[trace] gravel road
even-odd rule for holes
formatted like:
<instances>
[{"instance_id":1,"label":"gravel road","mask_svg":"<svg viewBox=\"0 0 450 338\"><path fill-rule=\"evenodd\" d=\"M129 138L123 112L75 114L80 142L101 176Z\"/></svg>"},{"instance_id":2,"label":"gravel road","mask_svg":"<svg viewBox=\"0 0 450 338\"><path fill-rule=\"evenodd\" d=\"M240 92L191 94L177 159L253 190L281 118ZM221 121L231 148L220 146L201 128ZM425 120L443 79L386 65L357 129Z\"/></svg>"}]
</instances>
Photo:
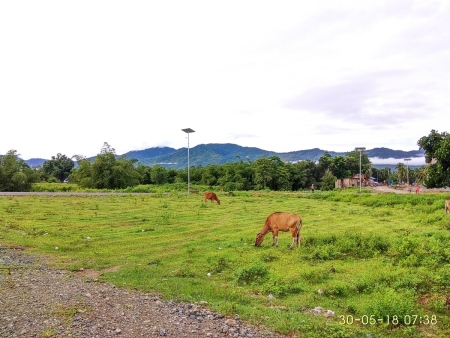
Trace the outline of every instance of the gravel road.
<instances>
[{"instance_id":1,"label":"gravel road","mask_svg":"<svg viewBox=\"0 0 450 338\"><path fill-rule=\"evenodd\" d=\"M45 258L25 253L23 248L8 248L0 246L0 338L27 337L65 337L96 338L119 337L129 338L144 337L214 337L281 338L285 336L272 333L263 327L256 328L241 321L238 317L230 318L206 309L206 304L188 303L180 303L164 300L156 295L119 288L107 283L100 282L95 277L83 272L79 274L55 269L46 263Z\"/></svg>"}]
</instances>

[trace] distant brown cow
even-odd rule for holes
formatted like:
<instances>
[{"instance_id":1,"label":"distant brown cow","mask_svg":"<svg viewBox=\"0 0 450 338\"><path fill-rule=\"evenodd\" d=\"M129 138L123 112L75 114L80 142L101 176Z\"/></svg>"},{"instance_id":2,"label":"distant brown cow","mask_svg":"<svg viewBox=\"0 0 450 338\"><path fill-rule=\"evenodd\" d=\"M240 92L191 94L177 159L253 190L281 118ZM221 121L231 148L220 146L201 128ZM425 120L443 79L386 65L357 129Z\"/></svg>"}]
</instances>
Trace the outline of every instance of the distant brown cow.
<instances>
[{"instance_id":1,"label":"distant brown cow","mask_svg":"<svg viewBox=\"0 0 450 338\"><path fill-rule=\"evenodd\" d=\"M263 241L264 237L268 232L272 232L273 240L272 245L278 246L278 232L280 231L285 232L290 231L292 236L292 243L289 249L293 249L295 245L300 246L301 238L300 232L302 225L302 221L301 217L296 214L292 213L284 212L275 212L268 216L263 227L256 237L255 246L260 246Z\"/></svg>"},{"instance_id":2,"label":"distant brown cow","mask_svg":"<svg viewBox=\"0 0 450 338\"><path fill-rule=\"evenodd\" d=\"M216 201L220 206L220 201L215 193L211 192L205 192L204 195L204 202L205 204L207 200L210 200L211 202Z\"/></svg>"},{"instance_id":3,"label":"distant brown cow","mask_svg":"<svg viewBox=\"0 0 450 338\"><path fill-rule=\"evenodd\" d=\"M446 213L450 212L450 200L446 200L445 203L445 211Z\"/></svg>"}]
</instances>

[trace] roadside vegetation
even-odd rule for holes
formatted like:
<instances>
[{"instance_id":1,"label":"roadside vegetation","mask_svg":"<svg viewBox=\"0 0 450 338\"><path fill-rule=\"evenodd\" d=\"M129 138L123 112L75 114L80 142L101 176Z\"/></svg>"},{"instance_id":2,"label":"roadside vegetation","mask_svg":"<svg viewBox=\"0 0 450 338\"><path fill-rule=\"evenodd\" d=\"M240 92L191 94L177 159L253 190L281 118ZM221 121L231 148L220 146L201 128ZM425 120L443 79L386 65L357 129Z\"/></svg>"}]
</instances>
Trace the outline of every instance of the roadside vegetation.
<instances>
[{"instance_id":1,"label":"roadside vegetation","mask_svg":"<svg viewBox=\"0 0 450 338\"><path fill-rule=\"evenodd\" d=\"M429 135L420 138L417 144L425 152L426 166L409 170L403 163L398 163L393 172L390 167L378 168L373 166L366 153L354 150L343 156L332 157L327 151L317 162L309 160L293 163L281 161L279 157L261 158L254 161L244 161L237 156L236 161L220 165L214 164L189 168L191 183L209 186L217 186L226 191L249 191L256 190L287 191L297 191L307 189L314 184L315 188L324 191L334 190L336 179L349 178L361 173L367 178L372 177L380 183L399 184L407 183L422 184L429 188L437 188L450 186L450 137L447 132L440 133L432 129ZM34 183L44 183L69 182L84 190L101 189L114 190L133 189L140 186L187 183L189 174L187 168L177 170L160 165L144 166L135 159L115 155L115 149L105 142L99 154L93 159L87 159L77 154L70 158L65 155L58 154L45 162L42 167L30 168L19 156L17 150L10 150L4 155L0 155L0 191L29 191L35 187ZM65 189L73 189L74 185L69 185ZM72 158L76 160L76 165Z\"/></svg>"},{"instance_id":2,"label":"roadside vegetation","mask_svg":"<svg viewBox=\"0 0 450 338\"><path fill-rule=\"evenodd\" d=\"M100 280L122 287L156 293L173 300L201 303L224 314L240 317L254 323L261 323L278 332L305 337L450 337L450 214L444 214L444 201L450 198L449 193L405 194L375 194L371 190L319 191L275 192L270 190L217 192L222 204L203 203L203 195L186 194L186 184L153 186L153 194L92 196L0 196L0 244L27 247L33 252L47 254L56 266L74 271L91 268L102 272ZM288 250L291 239L287 232L279 235L280 248L272 247L269 233L260 248L254 246L255 237L268 215L275 211L297 212L303 219L302 242L300 249ZM76 185L59 184L77 190ZM196 186L201 192L210 186Z\"/></svg>"}]
</instances>

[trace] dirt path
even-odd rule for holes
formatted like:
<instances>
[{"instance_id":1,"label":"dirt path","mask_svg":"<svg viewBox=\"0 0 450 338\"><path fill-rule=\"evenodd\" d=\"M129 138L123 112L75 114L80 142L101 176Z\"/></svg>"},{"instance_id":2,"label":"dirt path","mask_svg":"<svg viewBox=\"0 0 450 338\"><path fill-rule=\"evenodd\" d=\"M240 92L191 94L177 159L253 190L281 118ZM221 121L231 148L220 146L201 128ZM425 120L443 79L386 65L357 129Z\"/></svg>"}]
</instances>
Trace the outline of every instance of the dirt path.
<instances>
[{"instance_id":1,"label":"dirt path","mask_svg":"<svg viewBox=\"0 0 450 338\"><path fill-rule=\"evenodd\" d=\"M385 193L409 194L415 194L416 192L416 187L412 186L411 193L407 188L403 187L395 189L396 188L392 186L381 185L374 187L370 187L370 189L378 192ZM428 189L424 186L420 186L418 194L431 193L447 192L450 193L450 189L449 187L445 188L436 188Z\"/></svg>"},{"instance_id":2,"label":"dirt path","mask_svg":"<svg viewBox=\"0 0 450 338\"><path fill-rule=\"evenodd\" d=\"M209 337L214 338L246 337L261 338L281 338L285 336L273 333L262 326L255 327L240 320L238 316L227 317L208 309L205 303L183 303L165 300L155 294L135 291L100 282L97 278L82 273L78 274L56 269L47 264L45 258L35 255L26 254L22 248L8 248L0 246L0 338L27 337L31 338L42 337L104 338L117 337L127 338L146 337L197 338Z\"/></svg>"},{"instance_id":3,"label":"dirt path","mask_svg":"<svg viewBox=\"0 0 450 338\"><path fill-rule=\"evenodd\" d=\"M130 195L134 196L139 195L137 196L144 195L154 195L154 193L123 193L101 192L0 192L0 196L29 196L33 195L36 196L108 196L112 195L121 196L130 196Z\"/></svg>"},{"instance_id":4,"label":"dirt path","mask_svg":"<svg viewBox=\"0 0 450 338\"><path fill-rule=\"evenodd\" d=\"M380 185L375 187L370 187L370 189L378 192L387 193L408 194L409 193L411 193L407 190L401 189L396 189L392 187L388 186ZM413 191L412 189L412 191L411 194ZM415 193L415 190L414 191Z\"/></svg>"}]
</instances>

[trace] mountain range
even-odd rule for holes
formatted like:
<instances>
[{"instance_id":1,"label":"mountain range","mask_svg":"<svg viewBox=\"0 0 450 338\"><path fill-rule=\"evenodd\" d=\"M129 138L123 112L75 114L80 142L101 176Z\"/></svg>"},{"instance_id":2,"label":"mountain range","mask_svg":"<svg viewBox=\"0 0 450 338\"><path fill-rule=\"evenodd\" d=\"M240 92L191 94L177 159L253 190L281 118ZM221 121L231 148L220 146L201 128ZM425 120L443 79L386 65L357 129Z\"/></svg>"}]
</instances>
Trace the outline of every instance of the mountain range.
<instances>
[{"instance_id":1,"label":"mountain range","mask_svg":"<svg viewBox=\"0 0 450 338\"><path fill-rule=\"evenodd\" d=\"M263 157L269 158L275 156L286 162L295 162L303 160L309 160L316 161L327 152L333 157L338 156L346 156L349 152L338 152L322 150L317 148L281 153L269 151L254 147L245 147L234 144L212 144L200 144L189 149L189 161L190 166L205 166L209 164L222 164L230 162L243 161L253 161ZM186 168L188 160L187 152L188 148L153 147L148 149L131 151L118 156L123 156L128 159L135 159L140 163L144 165L161 165L167 168L181 169ZM410 151L394 150L387 148L375 148L364 151L375 165L377 163L372 159L393 159L395 163L388 164L395 164L401 162L406 158L423 158L424 154L423 150ZM47 159L33 158L25 161L30 166L41 166ZM398 159L396 163L394 159Z\"/></svg>"}]
</instances>

